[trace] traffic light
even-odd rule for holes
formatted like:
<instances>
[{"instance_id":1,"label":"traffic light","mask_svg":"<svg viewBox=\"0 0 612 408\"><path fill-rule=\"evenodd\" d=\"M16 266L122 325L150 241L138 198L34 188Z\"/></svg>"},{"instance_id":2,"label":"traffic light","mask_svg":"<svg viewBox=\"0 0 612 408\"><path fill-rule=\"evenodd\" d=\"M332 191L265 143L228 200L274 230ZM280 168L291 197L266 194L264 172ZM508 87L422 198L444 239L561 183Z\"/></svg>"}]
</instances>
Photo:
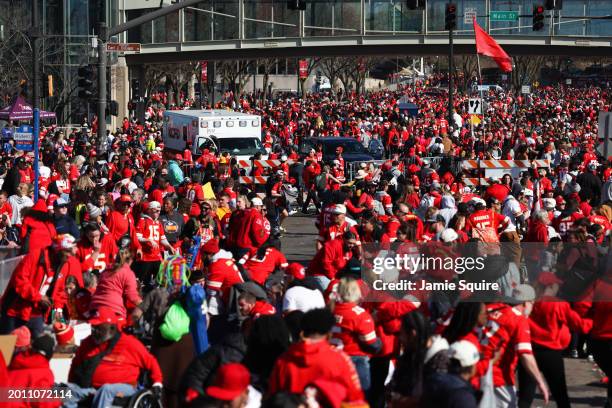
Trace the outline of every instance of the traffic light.
<instances>
[{"instance_id":1,"label":"traffic light","mask_svg":"<svg viewBox=\"0 0 612 408\"><path fill-rule=\"evenodd\" d=\"M119 106L118 102L114 100L110 100L107 104L107 116L111 116L110 115L114 116L118 116L118 112Z\"/></svg>"},{"instance_id":2,"label":"traffic light","mask_svg":"<svg viewBox=\"0 0 612 408\"><path fill-rule=\"evenodd\" d=\"M545 9L548 10L561 10L562 8L562 0L546 0L545 3Z\"/></svg>"},{"instance_id":3,"label":"traffic light","mask_svg":"<svg viewBox=\"0 0 612 408\"><path fill-rule=\"evenodd\" d=\"M95 70L93 66L88 65L78 68L78 85L79 89L78 93L78 97L82 99L91 99L96 92L95 79Z\"/></svg>"},{"instance_id":4,"label":"traffic light","mask_svg":"<svg viewBox=\"0 0 612 408\"><path fill-rule=\"evenodd\" d=\"M456 5L453 3L448 3L446 4L445 15L445 30L449 30L448 31L456 29L457 24L456 17Z\"/></svg>"},{"instance_id":5,"label":"traffic light","mask_svg":"<svg viewBox=\"0 0 612 408\"><path fill-rule=\"evenodd\" d=\"M533 18L532 27L533 31L539 31L543 29L544 25L544 13L545 11L543 6L541 5L535 5L533 8Z\"/></svg>"},{"instance_id":6,"label":"traffic light","mask_svg":"<svg viewBox=\"0 0 612 408\"><path fill-rule=\"evenodd\" d=\"M295 11L302 10L300 11L306 10L306 1L304 0L288 0L287 5L288 9L291 10L297 10Z\"/></svg>"},{"instance_id":7,"label":"traffic light","mask_svg":"<svg viewBox=\"0 0 612 408\"><path fill-rule=\"evenodd\" d=\"M425 8L425 0L408 0L407 3L407 8L410 10L421 10Z\"/></svg>"},{"instance_id":8,"label":"traffic light","mask_svg":"<svg viewBox=\"0 0 612 408\"><path fill-rule=\"evenodd\" d=\"M43 73L43 90L44 96L52 97L54 96L53 83L53 77L51 74L45 75Z\"/></svg>"}]
</instances>

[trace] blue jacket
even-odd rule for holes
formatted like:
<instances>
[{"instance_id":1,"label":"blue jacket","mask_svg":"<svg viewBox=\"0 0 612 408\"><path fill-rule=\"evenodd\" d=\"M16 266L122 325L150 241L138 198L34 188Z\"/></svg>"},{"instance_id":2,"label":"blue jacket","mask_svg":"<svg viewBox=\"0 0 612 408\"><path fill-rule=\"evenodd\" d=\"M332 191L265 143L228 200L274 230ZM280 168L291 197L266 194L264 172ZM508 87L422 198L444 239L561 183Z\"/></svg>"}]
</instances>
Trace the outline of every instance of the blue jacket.
<instances>
[{"instance_id":1,"label":"blue jacket","mask_svg":"<svg viewBox=\"0 0 612 408\"><path fill-rule=\"evenodd\" d=\"M80 237L80 231L75 220L71 216L66 215L66 216L55 217L54 222L55 227L58 235L63 234L69 234L73 236L77 241Z\"/></svg>"}]
</instances>

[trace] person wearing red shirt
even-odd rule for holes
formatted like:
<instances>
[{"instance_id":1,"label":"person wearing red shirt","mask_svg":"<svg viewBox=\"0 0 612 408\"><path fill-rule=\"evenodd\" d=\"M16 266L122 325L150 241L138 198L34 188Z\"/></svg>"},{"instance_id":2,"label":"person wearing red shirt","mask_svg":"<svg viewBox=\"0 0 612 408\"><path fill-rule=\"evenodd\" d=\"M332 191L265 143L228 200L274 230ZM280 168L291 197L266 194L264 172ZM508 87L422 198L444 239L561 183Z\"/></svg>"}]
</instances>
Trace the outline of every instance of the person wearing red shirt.
<instances>
[{"instance_id":1,"label":"person wearing red shirt","mask_svg":"<svg viewBox=\"0 0 612 408\"><path fill-rule=\"evenodd\" d=\"M82 236L77 245L77 250L76 257L80 262L82 272L89 272L96 270L100 273L113 264L116 255L119 250L111 234L102 234L98 223L90 223L83 225Z\"/></svg>"},{"instance_id":2,"label":"person wearing red shirt","mask_svg":"<svg viewBox=\"0 0 612 408\"><path fill-rule=\"evenodd\" d=\"M13 215L13 211L12 207L8 201L8 196L6 192L4 191L0 191L0 216L7 215L8 219L11 220Z\"/></svg>"},{"instance_id":3,"label":"person wearing red shirt","mask_svg":"<svg viewBox=\"0 0 612 408\"><path fill-rule=\"evenodd\" d=\"M3 383L1 387L6 387L9 389L27 389L48 390L50 393L54 386L54 375L50 367L49 362L53 355L55 341L52 336L46 335L35 338L32 344L32 348L23 352L16 353L13 357L8 369L8 374L7 383ZM15 408L20 407L52 408L61 406L61 400L42 402L35 402L31 403L24 400L3 401L3 407L7 408L11 407Z\"/></svg>"},{"instance_id":4,"label":"person wearing red shirt","mask_svg":"<svg viewBox=\"0 0 612 408\"><path fill-rule=\"evenodd\" d=\"M326 309L313 309L304 314L301 321L301 340L288 347L290 348L277 359L271 374L268 385L267 395L271 396L280 391L284 391L301 394L307 386L317 379L323 379L336 382L345 387L347 395L344 400L352 402L363 401L364 395L360 385L358 373L350 359L343 351L332 346L327 339L335 324L334 316Z\"/></svg>"},{"instance_id":5,"label":"person wearing red shirt","mask_svg":"<svg viewBox=\"0 0 612 408\"><path fill-rule=\"evenodd\" d=\"M267 302L263 300L257 300L256 296L248 292L243 292L238 298L238 308L241 315L250 319L256 319L262 316L269 315L273 315L276 313L276 309L272 305Z\"/></svg>"},{"instance_id":6,"label":"person wearing red shirt","mask_svg":"<svg viewBox=\"0 0 612 408\"><path fill-rule=\"evenodd\" d=\"M265 248L263 247L258 250L256 254L252 256L244 263L244 267L249 273L251 279L263 286L271 273L278 268L285 269L288 265L287 260L282 252L272 246Z\"/></svg>"},{"instance_id":7,"label":"person wearing red shirt","mask_svg":"<svg viewBox=\"0 0 612 408\"><path fill-rule=\"evenodd\" d=\"M584 217L584 215L579 212L578 207L578 203L574 200L570 199L567 204L566 208L558 217L553 220L552 225L562 238L566 238L567 234L573 227L575 222Z\"/></svg>"},{"instance_id":8,"label":"person wearing red shirt","mask_svg":"<svg viewBox=\"0 0 612 408\"><path fill-rule=\"evenodd\" d=\"M320 203L317 194L315 182L316 177L321 173L320 167L315 160L307 160L302 176L303 178L304 185L308 191L306 199L302 207L302 212L307 214L308 207L311 200L313 201L317 209L321 208L320 207Z\"/></svg>"},{"instance_id":9,"label":"person wearing red shirt","mask_svg":"<svg viewBox=\"0 0 612 408\"><path fill-rule=\"evenodd\" d=\"M472 236L481 240L492 237L485 237L480 235L486 230L493 230L499 241L499 232L507 227L510 221L507 217L499 213L493 208L486 209L483 199L474 199L471 201L476 202L476 211L469 216L466 227L468 231L472 231ZM496 201L498 206L499 209L499 202Z\"/></svg>"},{"instance_id":10,"label":"person wearing red shirt","mask_svg":"<svg viewBox=\"0 0 612 408\"><path fill-rule=\"evenodd\" d=\"M374 322L370 313L358 305L362 297L361 290L357 280L344 278L340 282L337 289L338 299L334 306L333 311L336 322L330 342L343 351L350 357L358 373L362 390L367 393L371 386L370 367L370 356L379 352L382 346L381 340L377 337Z\"/></svg>"},{"instance_id":11,"label":"person wearing red shirt","mask_svg":"<svg viewBox=\"0 0 612 408\"><path fill-rule=\"evenodd\" d=\"M563 350L569 346L571 338L571 331L581 333L588 333L591 329L593 322L589 319L582 319L571 307L569 303L555 297L562 282L553 272L543 271L538 277L538 290L540 296L529 316L529 323L534 356L550 389L556 404L559 408L570 408L570 402L567 390L563 357ZM520 391L519 396L519 406L531 406L535 394L536 384L530 376L520 369L519 374Z\"/></svg>"},{"instance_id":12,"label":"person wearing red shirt","mask_svg":"<svg viewBox=\"0 0 612 408\"><path fill-rule=\"evenodd\" d=\"M214 316L225 315L229 301L230 291L233 285L244 282L244 280L230 252L219 249L219 245L217 239L211 239L200 248L201 256L206 266L206 287L209 309L209 313Z\"/></svg>"},{"instance_id":13,"label":"person wearing red shirt","mask_svg":"<svg viewBox=\"0 0 612 408\"><path fill-rule=\"evenodd\" d=\"M155 393L161 393L162 381L162 372L156 359L137 338L120 331L117 325L118 321L116 314L108 308L100 308L89 321L92 326L92 334L81 342L75 353L68 376L68 388L72 393L72 397L63 403L70 407L76 407L78 402L93 395L93 407L101 408L111 406L114 399L118 394L128 397L136 392L136 387L142 370L148 371Z\"/></svg>"},{"instance_id":14,"label":"person wearing red shirt","mask_svg":"<svg viewBox=\"0 0 612 408\"><path fill-rule=\"evenodd\" d=\"M493 366L493 381L497 406L516 406L517 398L515 387L515 372L519 360L528 373L533 377L544 396L544 402L548 403L548 389L541 375L532 352L531 338L527 316L535 298L535 291L528 285L519 285L514 291L513 295L517 302L523 302L513 307L502 303L492 303L487 305L488 322L485 328L486 335L489 340L488 344L483 348L483 357L491 360L498 351L502 354Z\"/></svg>"},{"instance_id":15,"label":"person wearing red shirt","mask_svg":"<svg viewBox=\"0 0 612 408\"><path fill-rule=\"evenodd\" d=\"M151 201L148 206L148 215L144 214L139 221L137 228L137 237L142 247L142 256L140 260L134 264L134 271L140 282L146 285L152 285L156 277L163 256L161 251L163 246L170 254L174 254L175 250L166 238L162 222L159 219L161 208L161 204L156 201Z\"/></svg>"},{"instance_id":16,"label":"person wearing red shirt","mask_svg":"<svg viewBox=\"0 0 612 408\"><path fill-rule=\"evenodd\" d=\"M53 239L57 234L52 217L48 212L47 206L45 200L39 199L35 205L31 209L24 217L20 232L20 237L22 244L26 251L45 248L51 245Z\"/></svg>"},{"instance_id":17,"label":"person wearing red shirt","mask_svg":"<svg viewBox=\"0 0 612 408\"><path fill-rule=\"evenodd\" d=\"M337 204L328 210L331 215L331 221L330 225L326 226L323 223L323 226L319 228L319 235L317 238L317 250L320 250L325 242L336 239L340 239L345 232L350 231L357 237L357 245L360 245L359 236L357 229L355 225L350 225L346 220L346 207L342 204Z\"/></svg>"},{"instance_id":18,"label":"person wearing red shirt","mask_svg":"<svg viewBox=\"0 0 612 408\"><path fill-rule=\"evenodd\" d=\"M161 203L167 194L175 193L175 189L170 183L167 176L159 176L158 181L157 188L152 191L149 195L149 201L156 201Z\"/></svg>"},{"instance_id":19,"label":"person wearing red shirt","mask_svg":"<svg viewBox=\"0 0 612 408\"><path fill-rule=\"evenodd\" d=\"M115 241L118 242L122 237L127 235L131 241L131 247L139 253L141 252L141 246L136 234L136 228L134 220L130 212L130 205L132 201L132 197L127 194L122 194L119 199L115 201L115 210L111 211L106 220L106 225Z\"/></svg>"},{"instance_id":20,"label":"person wearing red shirt","mask_svg":"<svg viewBox=\"0 0 612 408\"><path fill-rule=\"evenodd\" d=\"M574 303L575 310L583 317L592 319L592 328L589 336L588 343L589 350L593 355L595 361L609 379L612 377L612 333L612 271L608 268L605 274L596 280L579 300L580 301ZM612 382L608 381L607 392L607 403L609 404L612 400Z\"/></svg>"},{"instance_id":21,"label":"person wearing red shirt","mask_svg":"<svg viewBox=\"0 0 612 408\"><path fill-rule=\"evenodd\" d=\"M330 240L324 243L321 249L319 249L310 263L307 269L307 275L314 277L322 291L325 292L331 280L334 279L337 272L343 269L349 259L353 258L353 253L358 244L357 236L352 231L347 231L342 235L342 239L336 239Z\"/></svg>"}]
</instances>

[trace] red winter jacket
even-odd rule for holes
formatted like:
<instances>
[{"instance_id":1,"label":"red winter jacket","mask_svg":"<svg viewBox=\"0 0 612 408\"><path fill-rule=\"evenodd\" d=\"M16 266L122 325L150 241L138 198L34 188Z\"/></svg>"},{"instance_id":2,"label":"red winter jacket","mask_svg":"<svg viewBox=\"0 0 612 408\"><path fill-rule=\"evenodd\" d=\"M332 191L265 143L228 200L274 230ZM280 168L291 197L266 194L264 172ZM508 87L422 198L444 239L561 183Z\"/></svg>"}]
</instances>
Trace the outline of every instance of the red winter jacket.
<instances>
[{"instance_id":1,"label":"red winter jacket","mask_svg":"<svg viewBox=\"0 0 612 408\"><path fill-rule=\"evenodd\" d=\"M227 244L230 246L235 246L241 248L249 249L249 254L253 255L260 246L268 239L270 232L269 225L266 221L261 213L255 209L246 209L242 211L237 211L231 216L229 224L229 230Z\"/></svg>"},{"instance_id":2,"label":"red winter jacket","mask_svg":"<svg viewBox=\"0 0 612 408\"><path fill-rule=\"evenodd\" d=\"M141 369L148 370L153 383L162 383L162 375L160 367L156 359L145 347L139 340L132 336L122 333L117 343L111 352L105 356L95 370L92 377L92 383L93 387L98 388L107 383L124 383L136 386ZM93 337L89 335L81 344L77 350L71 366L69 377L69 381L76 382L75 370L84 361L102 352L107 347L108 341L98 346L94 341Z\"/></svg>"},{"instance_id":3,"label":"red winter jacket","mask_svg":"<svg viewBox=\"0 0 612 408\"><path fill-rule=\"evenodd\" d=\"M42 316L42 311L39 307L39 302L46 291L54 275L54 273L47 250L43 250L43 255L41 258L41 249L30 251L17 266L12 275L2 300L2 304L6 314L26 321L30 319L32 315ZM66 302L66 295L64 290L65 276L62 270L59 274L52 293L50 297L53 302L53 308L63 308Z\"/></svg>"},{"instance_id":4,"label":"red winter jacket","mask_svg":"<svg viewBox=\"0 0 612 408\"><path fill-rule=\"evenodd\" d=\"M272 395L280 391L287 391L293 393L302 393L305 387L317 379L323 379L336 382L346 387L347 392L346 401L358 401L364 398L357 373L353 364L347 355L343 352L334 348L325 340L314 342L306 340L293 345L283 354L277 360L269 380L268 395Z\"/></svg>"},{"instance_id":5,"label":"red winter jacket","mask_svg":"<svg viewBox=\"0 0 612 408\"><path fill-rule=\"evenodd\" d=\"M41 354L30 351L15 355L8 369L9 378L6 387L10 389L22 389L26 388L45 389L52 389L54 382L54 375L50 368L48 360ZM60 400L45 402L30 402L24 401L4 402L3 407L34 407L47 408L58 407L62 404Z\"/></svg>"},{"instance_id":6,"label":"red winter jacket","mask_svg":"<svg viewBox=\"0 0 612 408\"><path fill-rule=\"evenodd\" d=\"M612 279L605 277L597 280L587 292L581 301L575 303L575 310L583 317L587 317L591 318L593 322L590 334L594 339L605 340L612 340Z\"/></svg>"}]
</instances>

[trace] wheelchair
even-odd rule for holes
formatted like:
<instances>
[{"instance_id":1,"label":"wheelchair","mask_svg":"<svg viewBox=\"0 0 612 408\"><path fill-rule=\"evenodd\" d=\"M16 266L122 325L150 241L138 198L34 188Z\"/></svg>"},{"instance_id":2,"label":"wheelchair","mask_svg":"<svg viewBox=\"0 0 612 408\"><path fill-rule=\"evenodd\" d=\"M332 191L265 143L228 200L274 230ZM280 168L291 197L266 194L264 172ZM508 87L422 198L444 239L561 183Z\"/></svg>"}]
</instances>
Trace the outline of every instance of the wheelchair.
<instances>
[{"instance_id":1,"label":"wheelchair","mask_svg":"<svg viewBox=\"0 0 612 408\"><path fill-rule=\"evenodd\" d=\"M114 407L127 408L162 408L163 406L162 400L150 389L143 388L137 390L134 394L128 397L126 396L118 396L114 398L112 406ZM93 402L93 395L86 397L78 403L78 408L88 408L92 406Z\"/></svg>"}]
</instances>

